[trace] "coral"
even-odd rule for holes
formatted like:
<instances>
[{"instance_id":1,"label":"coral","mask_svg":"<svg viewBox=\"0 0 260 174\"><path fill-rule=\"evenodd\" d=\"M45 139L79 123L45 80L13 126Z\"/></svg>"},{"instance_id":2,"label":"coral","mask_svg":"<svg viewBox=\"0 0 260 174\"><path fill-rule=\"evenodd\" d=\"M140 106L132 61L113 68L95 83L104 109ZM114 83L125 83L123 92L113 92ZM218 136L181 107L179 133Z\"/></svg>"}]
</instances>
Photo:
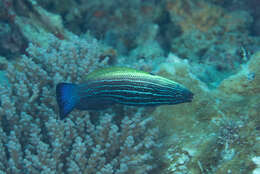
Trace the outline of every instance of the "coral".
<instances>
[{"instance_id":1,"label":"coral","mask_svg":"<svg viewBox=\"0 0 260 174\"><path fill-rule=\"evenodd\" d=\"M224 80L222 82L219 87L220 90L228 94L239 94L244 96L249 95L254 95L259 93L260 91L260 87L259 89L260 83L260 72L259 68L260 64L260 53L259 51L252 55L248 63L242 67L242 69L236 74L235 74Z\"/></svg>"},{"instance_id":2,"label":"coral","mask_svg":"<svg viewBox=\"0 0 260 174\"><path fill-rule=\"evenodd\" d=\"M16 16L16 18L14 22L16 27L21 31L21 35L26 38L28 42L33 42L31 43L37 44L44 45L42 44L49 43L44 39L48 38L48 34L51 33L60 39L68 39L66 35L69 35L68 31L64 28L63 23L63 21L60 15L51 13L47 11L41 7L36 3L26 0L24 0L22 4L28 4L23 8L28 9L26 8L31 8L33 9L33 13L28 12L31 10L25 10L24 14L20 16ZM31 16L29 17L26 16Z\"/></svg>"},{"instance_id":3,"label":"coral","mask_svg":"<svg viewBox=\"0 0 260 174\"><path fill-rule=\"evenodd\" d=\"M87 73L99 67L106 66L109 59L105 54L107 51L106 47L93 38L82 39L76 36L71 36L70 40L61 40L50 34L48 38L48 44L43 47L38 45L30 44L25 55L16 62L9 62L6 72L9 84L0 84L0 99L0 171L2 173L73 173L106 174L115 173L119 174L128 173L142 174L147 173L157 166L152 161L154 157L151 150L160 144L156 142L158 131L159 130L150 126L153 120L151 117L144 117L144 111L140 110L136 110L131 115L129 111L121 115L110 114L108 113L92 114L86 111L73 111L65 121L58 119L58 110L55 97L55 85L63 81L79 83Z\"/></svg>"},{"instance_id":4,"label":"coral","mask_svg":"<svg viewBox=\"0 0 260 174\"><path fill-rule=\"evenodd\" d=\"M0 173L63 173L130 174L161 173L169 174L178 173L197 174L204 173L213 174L232 173L257 173L259 169L260 143L259 144L260 106L259 102L260 94L260 56L259 19L258 0L168 0L164 1L152 0L148 1L140 0L127 1L115 0L84 1L80 0L0 0L0 152ZM194 100L190 103L171 106L162 106L143 109L131 107L114 106L104 111L74 111L64 120L59 120L57 104L55 100L55 85L60 82L81 83L87 74L97 68L112 65L127 66L160 75L185 85L194 93Z\"/></svg>"},{"instance_id":5,"label":"coral","mask_svg":"<svg viewBox=\"0 0 260 174\"><path fill-rule=\"evenodd\" d=\"M21 34L20 30L12 24L9 23L5 21L1 21L0 19L0 55L4 56L10 59L11 58L16 58L16 56L20 55L21 52L24 52L25 48L27 44L26 40Z\"/></svg>"},{"instance_id":6,"label":"coral","mask_svg":"<svg viewBox=\"0 0 260 174\"><path fill-rule=\"evenodd\" d=\"M232 73L235 73L239 68L240 64L246 62L241 54L242 50L246 50L247 53L252 53L256 51L260 42L259 38L253 37L251 35L251 31L250 27L253 23L253 17L249 11L238 9L229 11L220 6L215 5L208 1L201 1L179 0L173 1L169 0L166 5L166 9L170 15L170 22L173 23L180 28L181 33L176 37L170 37L169 50L182 58L189 59L188 61L203 64L203 72L196 74L201 80L215 87L224 79ZM175 30L173 27L172 31L169 29L168 33L173 36L175 35Z\"/></svg>"},{"instance_id":7,"label":"coral","mask_svg":"<svg viewBox=\"0 0 260 174\"><path fill-rule=\"evenodd\" d=\"M129 52L129 56L122 56L117 59L117 64L121 66L127 66L134 67L137 69L144 70L142 71L150 72L154 71L154 67L155 67L159 64L165 60L163 59L165 59L163 50L158 43L154 40L149 40L151 41L148 41Z\"/></svg>"},{"instance_id":8,"label":"coral","mask_svg":"<svg viewBox=\"0 0 260 174\"><path fill-rule=\"evenodd\" d=\"M224 32L234 31L234 29L238 29L239 31L243 31L247 28L248 24L252 22L252 18L245 12L232 12L228 13L220 6L215 5L207 1L202 0L197 0L193 1L187 0L182 1L180 0L173 1L169 0L167 3L167 9L171 16L171 20L175 23L179 24L181 27L183 32L189 32L194 29L198 30L202 32L207 32L217 27L220 28Z\"/></svg>"},{"instance_id":9,"label":"coral","mask_svg":"<svg viewBox=\"0 0 260 174\"><path fill-rule=\"evenodd\" d=\"M231 144L240 143L242 142L241 138L239 134L241 126L242 128L244 124L244 123L240 121L240 122L238 121L236 122L232 120L223 119L219 125L220 133L219 132L217 143L224 145L228 145L227 146Z\"/></svg>"},{"instance_id":10,"label":"coral","mask_svg":"<svg viewBox=\"0 0 260 174\"><path fill-rule=\"evenodd\" d=\"M238 70L241 64L249 60L244 58L243 54L253 53L257 50L256 46L260 43L259 39L251 37L246 34L241 35L240 33L232 32L223 33L223 30L215 31L215 30L206 32L208 33L203 33L197 30L193 30L189 33L184 33L179 37L172 40L172 45L171 49L174 53L183 58L188 59L192 62L200 63L202 66L203 72L195 73L200 79L208 84L215 86L214 83L218 85L222 80Z\"/></svg>"},{"instance_id":11,"label":"coral","mask_svg":"<svg viewBox=\"0 0 260 174\"><path fill-rule=\"evenodd\" d=\"M168 154L164 155L168 158L168 167L166 171L170 173L180 172L197 174L202 173L214 173L218 174L225 173L249 173L253 171L255 167L251 160L252 156L259 156L260 153L259 148L259 108L258 76L258 66L259 60L258 58L259 52L249 58L249 62L244 64L238 73L223 80L219 88L209 89L207 85L198 79L192 72L196 64L192 64L186 60L181 59L171 53L163 64L159 64L157 73L187 86L194 94L194 100L190 103L172 106L165 106L157 107L152 114L155 118L157 124L161 133L168 138L163 142L169 146ZM253 81L251 85L244 86L244 78L233 78L240 77L240 74L247 75L243 72L255 72L255 76L248 76Z\"/></svg>"},{"instance_id":12,"label":"coral","mask_svg":"<svg viewBox=\"0 0 260 174\"><path fill-rule=\"evenodd\" d=\"M54 1L38 1L38 3L47 9L50 5L55 7L50 10L54 13L61 14L64 20L65 26L67 28L71 31L78 34L83 33L90 31L96 38L104 40L108 44L114 47L119 51L125 53L129 50L134 48L148 40L153 34L155 20L161 13L161 6L157 5L160 3L155 0L147 1L143 1L135 0L126 2L121 0L112 0L108 1L104 0L96 1L90 1L86 2L82 0L76 1L72 0L60 1L61 0L53 2Z\"/></svg>"},{"instance_id":13,"label":"coral","mask_svg":"<svg viewBox=\"0 0 260 174\"><path fill-rule=\"evenodd\" d=\"M170 147L167 152L166 151L165 157L169 162L170 164L168 168L166 169L165 173L168 174L174 173L181 174L191 174L191 172L188 168L187 165L191 159L189 158L191 157L188 151L181 149L178 145L174 147Z\"/></svg>"},{"instance_id":14,"label":"coral","mask_svg":"<svg viewBox=\"0 0 260 174\"><path fill-rule=\"evenodd\" d=\"M196 28L201 31L205 32L209 30L215 26L219 24L220 19L224 14L223 10L219 7L211 4L206 1L202 1L196 0L195 1L185 0L184 1L178 0L174 1L168 0L167 5L167 9L171 16L172 21L179 24L181 27L183 32L187 32L195 27Z\"/></svg>"},{"instance_id":15,"label":"coral","mask_svg":"<svg viewBox=\"0 0 260 174\"><path fill-rule=\"evenodd\" d=\"M0 56L0 72L2 70L6 70L7 68L8 61L7 61L5 57Z\"/></svg>"},{"instance_id":16,"label":"coral","mask_svg":"<svg viewBox=\"0 0 260 174\"><path fill-rule=\"evenodd\" d=\"M15 10L14 8L14 4L13 0L1 0L0 3L0 20L13 22L16 16Z\"/></svg>"},{"instance_id":17,"label":"coral","mask_svg":"<svg viewBox=\"0 0 260 174\"><path fill-rule=\"evenodd\" d=\"M253 174L258 174L260 171L260 158L258 155L257 157L253 157L252 160L257 166L257 167L253 172Z\"/></svg>"},{"instance_id":18,"label":"coral","mask_svg":"<svg viewBox=\"0 0 260 174\"><path fill-rule=\"evenodd\" d=\"M6 79L4 70L8 69L7 68L8 62L5 57L1 57L0 55L0 84L6 84L7 83L7 79ZM0 104L1 106L1 102L0 100Z\"/></svg>"},{"instance_id":19,"label":"coral","mask_svg":"<svg viewBox=\"0 0 260 174\"><path fill-rule=\"evenodd\" d=\"M42 39L47 37L45 32L49 32L55 35L61 39L65 38L65 30L63 26L61 16L53 14L48 12L44 9L37 5L36 1L26 0L17 1L15 0L0 0L0 36L0 54L8 58L17 58L20 54L24 54L29 42L32 42L36 44L41 43L47 43Z\"/></svg>"}]
</instances>

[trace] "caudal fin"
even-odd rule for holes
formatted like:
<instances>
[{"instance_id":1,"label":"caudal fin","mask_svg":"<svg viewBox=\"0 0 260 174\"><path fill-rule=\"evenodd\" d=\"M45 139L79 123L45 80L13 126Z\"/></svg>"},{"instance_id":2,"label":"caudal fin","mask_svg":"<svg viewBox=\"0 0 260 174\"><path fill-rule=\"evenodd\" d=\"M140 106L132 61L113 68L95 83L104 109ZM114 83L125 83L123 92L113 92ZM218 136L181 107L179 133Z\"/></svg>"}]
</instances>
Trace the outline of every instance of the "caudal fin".
<instances>
[{"instance_id":1,"label":"caudal fin","mask_svg":"<svg viewBox=\"0 0 260 174\"><path fill-rule=\"evenodd\" d=\"M59 83L56 87L56 93L57 101L59 108L60 114L60 118L63 119L71 112L76 105L78 101L77 90L78 89L77 85L69 83Z\"/></svg>"}]
</instances>

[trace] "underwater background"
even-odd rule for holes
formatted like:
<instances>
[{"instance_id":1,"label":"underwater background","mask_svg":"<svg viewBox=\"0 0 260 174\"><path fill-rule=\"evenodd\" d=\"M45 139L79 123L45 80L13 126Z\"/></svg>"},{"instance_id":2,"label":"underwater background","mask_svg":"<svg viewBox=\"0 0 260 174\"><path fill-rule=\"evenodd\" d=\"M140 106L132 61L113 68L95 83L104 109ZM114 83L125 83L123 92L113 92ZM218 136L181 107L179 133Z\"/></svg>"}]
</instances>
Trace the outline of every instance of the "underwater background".
<instances>
[{"instance_id":1,"label":"underwater background","mask_svg":"<svg viewBox=\"0 0 260 174\"><path fill-rule=\"evenodd\" d=\"M0 0L0 174L81 174L236 174L260 174L260 0L254 0L52 0ZM100 68L113 66L128 67L152 73L172 80L184 85L195 94L192 103L153 107L139 107L116 105L100 111L84 111L74 110L63 121L59 117L59 110L56 100L56 85L61 82L82 83L84 78L88 73Z\"/></svg>"}]
</instances>

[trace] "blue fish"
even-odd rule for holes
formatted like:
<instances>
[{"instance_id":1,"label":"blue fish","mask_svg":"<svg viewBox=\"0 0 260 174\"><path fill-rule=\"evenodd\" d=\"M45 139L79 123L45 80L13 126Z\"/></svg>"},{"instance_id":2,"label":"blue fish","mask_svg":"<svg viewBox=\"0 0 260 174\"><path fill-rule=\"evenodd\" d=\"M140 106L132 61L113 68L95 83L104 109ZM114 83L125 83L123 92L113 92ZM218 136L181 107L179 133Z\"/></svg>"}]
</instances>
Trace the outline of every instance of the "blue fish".
<instances>
[{"instance_id":1,"label":"blue fish","mask_svg":"<svg viewBox=\"0 0 260 174\"><path fill-rule=\"evenodd\" d=\"M104 109L114 104L119 104L137 106L147 106L170 105L188 102L191 102L193 98L193 93L183 86L173 81L166 78L130 68L125 68L115 67L113 68L106 68L92 72L86 78L85 82L81 84L63 83L59 83L56 88L56 95L60 113L60 118L63 119L75 108L81 110L95 110Z\"/></svg>"}]
</instances>

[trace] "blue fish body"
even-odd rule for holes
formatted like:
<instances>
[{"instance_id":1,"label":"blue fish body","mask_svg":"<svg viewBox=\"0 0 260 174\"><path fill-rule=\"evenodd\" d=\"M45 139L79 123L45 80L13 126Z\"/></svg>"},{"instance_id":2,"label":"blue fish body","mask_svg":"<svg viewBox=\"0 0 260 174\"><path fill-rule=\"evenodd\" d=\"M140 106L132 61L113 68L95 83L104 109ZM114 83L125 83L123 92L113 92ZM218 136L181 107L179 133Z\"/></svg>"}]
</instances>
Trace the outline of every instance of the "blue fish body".
<instances>
[{"instance_id":1,"label":"blue fish body","mask_svg":"<svg viewBox=\"0 0 260 174\"><path fill-rule=\"evenodd\" d=\"M104 109L114 104L119 104L137 106L147 106L170 105L188 102L191 102L193 97L193 93L183 86L173 81L163 77L128 68L104 68L106 69L99 70L89 74L86 79L86 82L78 85L69 83L59 83L56 88L57 101L59 106L61 119L65 118L74 108L81 110L89 110Z\"/></svg>"}]
</instances>

